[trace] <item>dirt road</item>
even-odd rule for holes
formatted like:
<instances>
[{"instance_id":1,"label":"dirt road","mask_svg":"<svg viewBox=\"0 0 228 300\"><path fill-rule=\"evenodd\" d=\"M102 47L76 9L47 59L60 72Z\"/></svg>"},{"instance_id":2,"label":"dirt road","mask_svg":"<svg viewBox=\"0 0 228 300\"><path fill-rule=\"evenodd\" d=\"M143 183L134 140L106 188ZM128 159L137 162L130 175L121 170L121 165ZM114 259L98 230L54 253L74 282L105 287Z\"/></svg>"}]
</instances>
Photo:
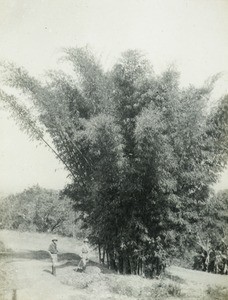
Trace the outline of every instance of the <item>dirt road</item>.
<instances>
[{"instance_id":1,"label":"dirt road","mask_svg":"<svg viewBox=\"0 0 228 300\"><path fill-rule=\"evenodd\" d=\"M50 241L50 235L29 233L22 233L7 231L0 231L0 239L6 247L0 256L0 300L97 300L104 300L116 299L120 300L141 299L168 299L166 298L154 298L137 296L154 285L158 286L159 281L140 278L136 276L124 276L97 272L101 270L93 263L89 270L92 272L78 273L73 270L79 261L79 255L81 242L70 238L59 237L60 260L57 270L57 275L55 278L51 273L51 264L50 259L46 250ZM169 279L165 279L161 284L169 284L169 280L180 286L181 296L175 297L169 297L169 299L192 299L212 300L216 299L223 300L228 299L228 276L212 274L172 266L168 269ZM221 295L216 298L205 292L210 288L215 290L219 285L219 290L225 289ZM94 257L94 261L97 253L93 253ZM10 255L8 251L13 251Z\"/></svg>"}]
</instances>

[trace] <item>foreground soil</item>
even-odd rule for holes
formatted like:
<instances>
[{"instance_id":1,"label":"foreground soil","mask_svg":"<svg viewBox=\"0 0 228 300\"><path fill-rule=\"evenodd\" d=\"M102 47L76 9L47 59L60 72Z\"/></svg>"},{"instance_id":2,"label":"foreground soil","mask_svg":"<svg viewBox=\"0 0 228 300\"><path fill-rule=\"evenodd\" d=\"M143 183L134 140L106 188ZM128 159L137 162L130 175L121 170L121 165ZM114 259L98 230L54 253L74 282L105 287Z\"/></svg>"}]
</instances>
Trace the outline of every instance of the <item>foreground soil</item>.
<instances>
[{"instance_id":1,"label":"foreground soil","mask_svg":"<svg viewBox=\"0 0 228 300\"><path fill-rule=\"evenodd\" d=\"M4 230L0 232L1 249L0 262L0 300L57 300L118 299L122 300L127 299L197 299L206 300L219 299L223 300L228 299L228 276L212 274L171 266L163 278L156 280L145 279L138 276L118 275L99 265L96 261L96 252L91 250L91 260L85 273L79 273L74 271L74 267L78 265L81 241L71 238L59 237L59 246L60 254L56 277L51 274L51 265L49 256L46 250L50 242L51 236L47 234L27 233L22 233Z\"/></svg>"}]
</instances>

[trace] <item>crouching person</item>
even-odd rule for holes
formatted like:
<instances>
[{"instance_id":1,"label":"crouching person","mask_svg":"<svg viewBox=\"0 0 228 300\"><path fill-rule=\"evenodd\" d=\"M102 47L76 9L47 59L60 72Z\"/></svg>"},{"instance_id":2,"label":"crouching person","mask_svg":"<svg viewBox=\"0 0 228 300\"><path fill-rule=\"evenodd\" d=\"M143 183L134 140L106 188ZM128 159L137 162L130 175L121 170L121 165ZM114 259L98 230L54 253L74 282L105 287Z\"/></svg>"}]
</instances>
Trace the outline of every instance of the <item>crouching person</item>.
<instances>
[{"instance_id":1,"label":"crouching person","mask_svg":"<svg viewBox=\"0 0 228 300\"><path fill-rule=\"evenodd\" d=\"M56 268L58 259L57 254L58 256L57 241L58 241L57 238L54 238L53 237L52 242L49 247L48 250L50 254L52 262L52 273L55 277L56 275Z\"/></svg>"}]
</instances>

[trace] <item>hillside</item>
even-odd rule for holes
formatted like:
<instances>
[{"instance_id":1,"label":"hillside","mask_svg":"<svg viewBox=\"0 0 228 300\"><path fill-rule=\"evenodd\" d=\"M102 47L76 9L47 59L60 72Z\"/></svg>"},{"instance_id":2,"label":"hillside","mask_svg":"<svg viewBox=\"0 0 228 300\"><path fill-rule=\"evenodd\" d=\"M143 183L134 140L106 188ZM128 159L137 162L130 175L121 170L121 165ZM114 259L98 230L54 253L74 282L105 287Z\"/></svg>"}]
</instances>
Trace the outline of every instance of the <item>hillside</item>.
<instances>
[{"instance_id":1,"label":"hillside","mask_svg":"<svg viewBox=\"0 0 228 300\"><path fill-rule=\"evenodd\" d=\"M60 252L59 259L59 264L56 277L51 275L51 264L46 250L50 242L51 235L47 234L29 233L22 233L4 230L0 232L1 250L1 257L0 264L1 270L0 277L0 299L5 300L11 299L16 300L59 300L120 299L126 300L135 299L200 299L204 300L211 299L228 299L228 283L227 276L218 275L197 271L189 270L173 266L169 267L165 276L158 280L145 279L138 276L118 275L103 267L101 268L96 261L96 252L91 250L91 260L85 273L77 273L73 270L79 260L81 241L70 238L60 237L58 243Z\"/></svg>"}]
</instances>

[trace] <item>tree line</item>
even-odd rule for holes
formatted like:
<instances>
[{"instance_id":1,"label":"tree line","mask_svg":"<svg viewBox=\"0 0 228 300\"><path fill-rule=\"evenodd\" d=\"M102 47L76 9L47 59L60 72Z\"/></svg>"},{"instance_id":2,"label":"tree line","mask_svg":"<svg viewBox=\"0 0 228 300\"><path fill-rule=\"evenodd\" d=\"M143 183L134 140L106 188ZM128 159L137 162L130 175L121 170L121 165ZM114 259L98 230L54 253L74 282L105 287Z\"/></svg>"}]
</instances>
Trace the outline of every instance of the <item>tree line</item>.
<instances>
[{"instance_id":1,"label":"tree line","mask_svg":"<svg viewBox=\"0 0 228 300\"><path fill-rule=\"evenodd\" d=\"M152 65L141 52L134 50L126 51L111 69L105 71L101 64L88 48L69 48L64 50L62 62L71 68L71 75L60 70L46 72L46 80L39 80L33 77L23 68L10 63L2 64L3 83L13 89L12 93L3 87L0 92L0 98L20 126L29 136L46 144L62 162L71 177L71 183L65 187L64 194L73 199L73 209L78 211L85 228L90 229L89 241L98 248L101 260L105 259L109 265L121 273L145 273L146 266L156 266L157 273L165 264L165 259L174 252L176 245L180 248L190 242L195 228L202 225L202 212L208 204L210 196L210 188L226 165L228 157L228 95L218 100L212 109L210 106L211 94L218 75L212 77L199 87L191 85L185 88L179 86L179 73L173 68L169 68L159 75L155 74Z\"/></svg>"},{"instance_id":2,"label":"tree line","mask_svg":"<svg viewBox=\"0 0 228 300\"><path fill-rule=\"evenodd\" d=\"M77 213L72 210L72 205L71 201L68 197L61 195L61 192L54 190L42 188L37 185L26 189L23 192L9 195L0 199L0 228L4 229L24 231L35 232L42 232L57 233L66 236L82 237L86 232L80 232L79 228L81 222L77 223Z\"/></svg>"}]
</instances>

